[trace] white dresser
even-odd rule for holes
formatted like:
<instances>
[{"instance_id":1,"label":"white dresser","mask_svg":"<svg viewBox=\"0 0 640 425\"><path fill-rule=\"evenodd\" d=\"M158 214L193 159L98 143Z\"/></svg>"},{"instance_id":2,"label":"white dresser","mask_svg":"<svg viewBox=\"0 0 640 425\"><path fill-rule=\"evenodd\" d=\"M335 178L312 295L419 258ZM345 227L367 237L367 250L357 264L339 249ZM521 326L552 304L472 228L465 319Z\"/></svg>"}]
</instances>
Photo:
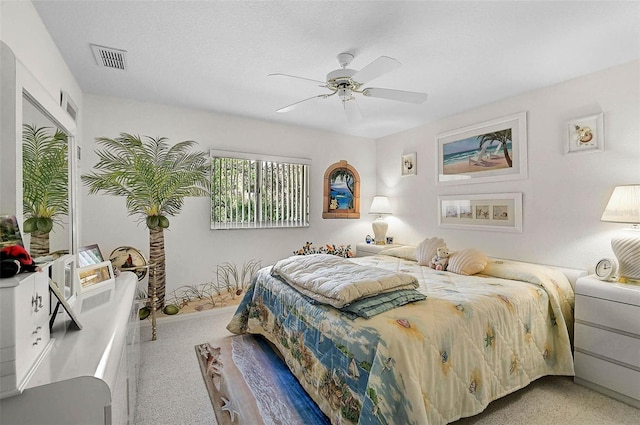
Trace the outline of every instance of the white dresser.
<instances>
[{"instance_id":1,"label":"white dresser","mask_svg":"<svg viewBox=\"0 0 640 425\"><path fill-rule=\"evenodd\" d=\"M18 394L22 391L51 346L50 335L48 326L49 312L49 265L44 265L41 272L19 274L11 278L0 279L0 399Z\"/></svg>"},{"instance_id":2,"label":"white dresser","mask_svg":"<svg viewBox=\"0 0 640 425\"><path fill-rule=\"evenodd\" d=\"M626 284L602 281L592 276L586 276L578 279L576 283L575 318L575 382L588 387L640 409L640 285Z\"/></svg>"},{"instance_id":3,"label":"white dresser","mask_svg":"<svg viewBox=\"0 0 640 425\"><path fill-rule=\"evenodd\" d=\"M79 295L73 307L83 330L75 329L66 314L56 318L51 334L52 346L28 379L21 394L0 400L0 424L5 425L22 424L73 425L89 425L132 424L135 406L136 387L139 364L139 329L138 302L135 297L137 282L135 274L126 271L116 280L114 285Z\"/></svg>"}]
</instances>

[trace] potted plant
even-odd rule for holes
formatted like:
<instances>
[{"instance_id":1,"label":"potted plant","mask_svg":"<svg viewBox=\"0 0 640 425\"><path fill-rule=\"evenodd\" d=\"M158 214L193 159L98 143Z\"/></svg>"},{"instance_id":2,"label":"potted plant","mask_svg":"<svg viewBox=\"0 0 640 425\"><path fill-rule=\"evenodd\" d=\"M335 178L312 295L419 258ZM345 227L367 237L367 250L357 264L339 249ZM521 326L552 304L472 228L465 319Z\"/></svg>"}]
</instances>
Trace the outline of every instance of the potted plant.
<instances>
[{"instance_id":1,"label":"potted plant","mask_svg":"<svg viewBox=\"0 0 640 425\"><path fill-rule=\"evenodd\" d=\"M97 171L81 176L83 183L88 186L91 195L101 191L107 194L126 197L126 204L129 214L138 216L140 222L144 221L149 231L149 260L155 267L151 269L154 274L149 280L149 294L156 293L156 308L161 310L164 306L166 282L165 265L164 230L170 226L168 216L176 216L181 210L186 196L208 196L209 186L207 156L205 152L190 152L195 141L184 141L170 146L165 137L155 138L145 136L144 141L137 135L121 133L120 137L113 139L103 137L95 139L97 143L103 145L105 149L97 151L99 161L95 167Z\"/></svg>"},{"instance_id":2,"label":"potted plant","mask_svg":"<svg viewBox=\"0 0 640 425\"><path fill-rule=\"evenodd\" d=\"M23 159L23 211L25 218L23 227L24 233L31 233L30 248L30 255L36 258L50 253L49 234L52 230L55 222L60 222L59 217L68 214L68 144L67 135L58 128L44 127L38 128L34 125L24 124L22 145Z\"/></svg>"}]
</instances>

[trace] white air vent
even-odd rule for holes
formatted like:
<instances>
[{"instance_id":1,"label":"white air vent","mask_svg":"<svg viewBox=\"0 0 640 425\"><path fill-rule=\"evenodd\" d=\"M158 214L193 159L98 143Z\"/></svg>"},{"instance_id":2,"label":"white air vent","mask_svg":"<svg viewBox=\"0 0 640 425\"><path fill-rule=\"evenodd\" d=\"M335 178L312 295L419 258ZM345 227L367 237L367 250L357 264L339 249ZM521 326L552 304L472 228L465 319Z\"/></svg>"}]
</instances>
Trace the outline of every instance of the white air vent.
<instances>
[{"instance_id":1,"label":"white air vent","mask_svg":"<svg viewBox=\"0 0 640 425\"><path fill-rule=\"evenodd\" d=\"M102 67L126 70L126 52L127 51L108 47L90 44L95 58L98 65Z\"/></svg>"}]
</instances>

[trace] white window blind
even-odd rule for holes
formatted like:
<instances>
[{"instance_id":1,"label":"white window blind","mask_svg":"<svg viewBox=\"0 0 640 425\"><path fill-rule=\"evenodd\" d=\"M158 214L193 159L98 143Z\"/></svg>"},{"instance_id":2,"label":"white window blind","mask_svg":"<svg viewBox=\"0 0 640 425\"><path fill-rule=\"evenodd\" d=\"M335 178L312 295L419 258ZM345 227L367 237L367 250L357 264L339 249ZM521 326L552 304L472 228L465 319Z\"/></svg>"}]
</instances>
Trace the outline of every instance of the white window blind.
<instances>
[{"instance_id":1,"label":"white window blind","mask_svg":"<svg viewBox=\"0 0 640 425\"><path fill-rule=\"evenodd\" d=\"M310 159L269 156L246 153L215 150L211 150L211 229L275 228L282 227L309 227L309 173Z\"/></svg>"}]
</instances>

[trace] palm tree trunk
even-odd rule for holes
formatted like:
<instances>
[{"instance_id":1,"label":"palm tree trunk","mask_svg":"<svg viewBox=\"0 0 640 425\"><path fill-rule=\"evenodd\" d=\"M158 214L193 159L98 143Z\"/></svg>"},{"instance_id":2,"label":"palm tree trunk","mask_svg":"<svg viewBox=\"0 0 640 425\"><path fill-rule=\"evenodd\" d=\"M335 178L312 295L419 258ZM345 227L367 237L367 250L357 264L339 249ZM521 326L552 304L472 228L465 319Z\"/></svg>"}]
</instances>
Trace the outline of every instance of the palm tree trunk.
<instances>
[{"instance_id":1,"label":"palm tree trunk","mask_svg":"<svg viewBox=\"0 0 640 425\"><path fill-rule=\"evenodd\" d=\"M505 142L502 142L504 157L505 155L505 159L509 167L512 167L512 160L508 152L507 144L506 140Z\"/></svg>"},{"instance_id":2,"label":"palm tree trunk","mask_svg":"<svg viewBox=\"0 0 640 425\"><path fill-rule=\"evenodd\" d=\"M166 278L165 267L165 252L163 228L159 227L150 230L150 262L152 266L150 270L150 275L148 289L148 293L149 297L152 297L155 289L156 302L155 303L157 309L161 309L164 307L165 299Z\"/></svg>"},{"instance_id":3,"label":"palm tree trunk","mask_svg":"<svg viewBox=\"0 0 640 425\"><path fill-rule=\"evenodd\" d=\"M30 246L30 253L31 257L35 258L43 256L49 254L50 247L49 238L49 233L44 233L40 231L36 230L31 233Z\"/></svg>"}]
</instances>

